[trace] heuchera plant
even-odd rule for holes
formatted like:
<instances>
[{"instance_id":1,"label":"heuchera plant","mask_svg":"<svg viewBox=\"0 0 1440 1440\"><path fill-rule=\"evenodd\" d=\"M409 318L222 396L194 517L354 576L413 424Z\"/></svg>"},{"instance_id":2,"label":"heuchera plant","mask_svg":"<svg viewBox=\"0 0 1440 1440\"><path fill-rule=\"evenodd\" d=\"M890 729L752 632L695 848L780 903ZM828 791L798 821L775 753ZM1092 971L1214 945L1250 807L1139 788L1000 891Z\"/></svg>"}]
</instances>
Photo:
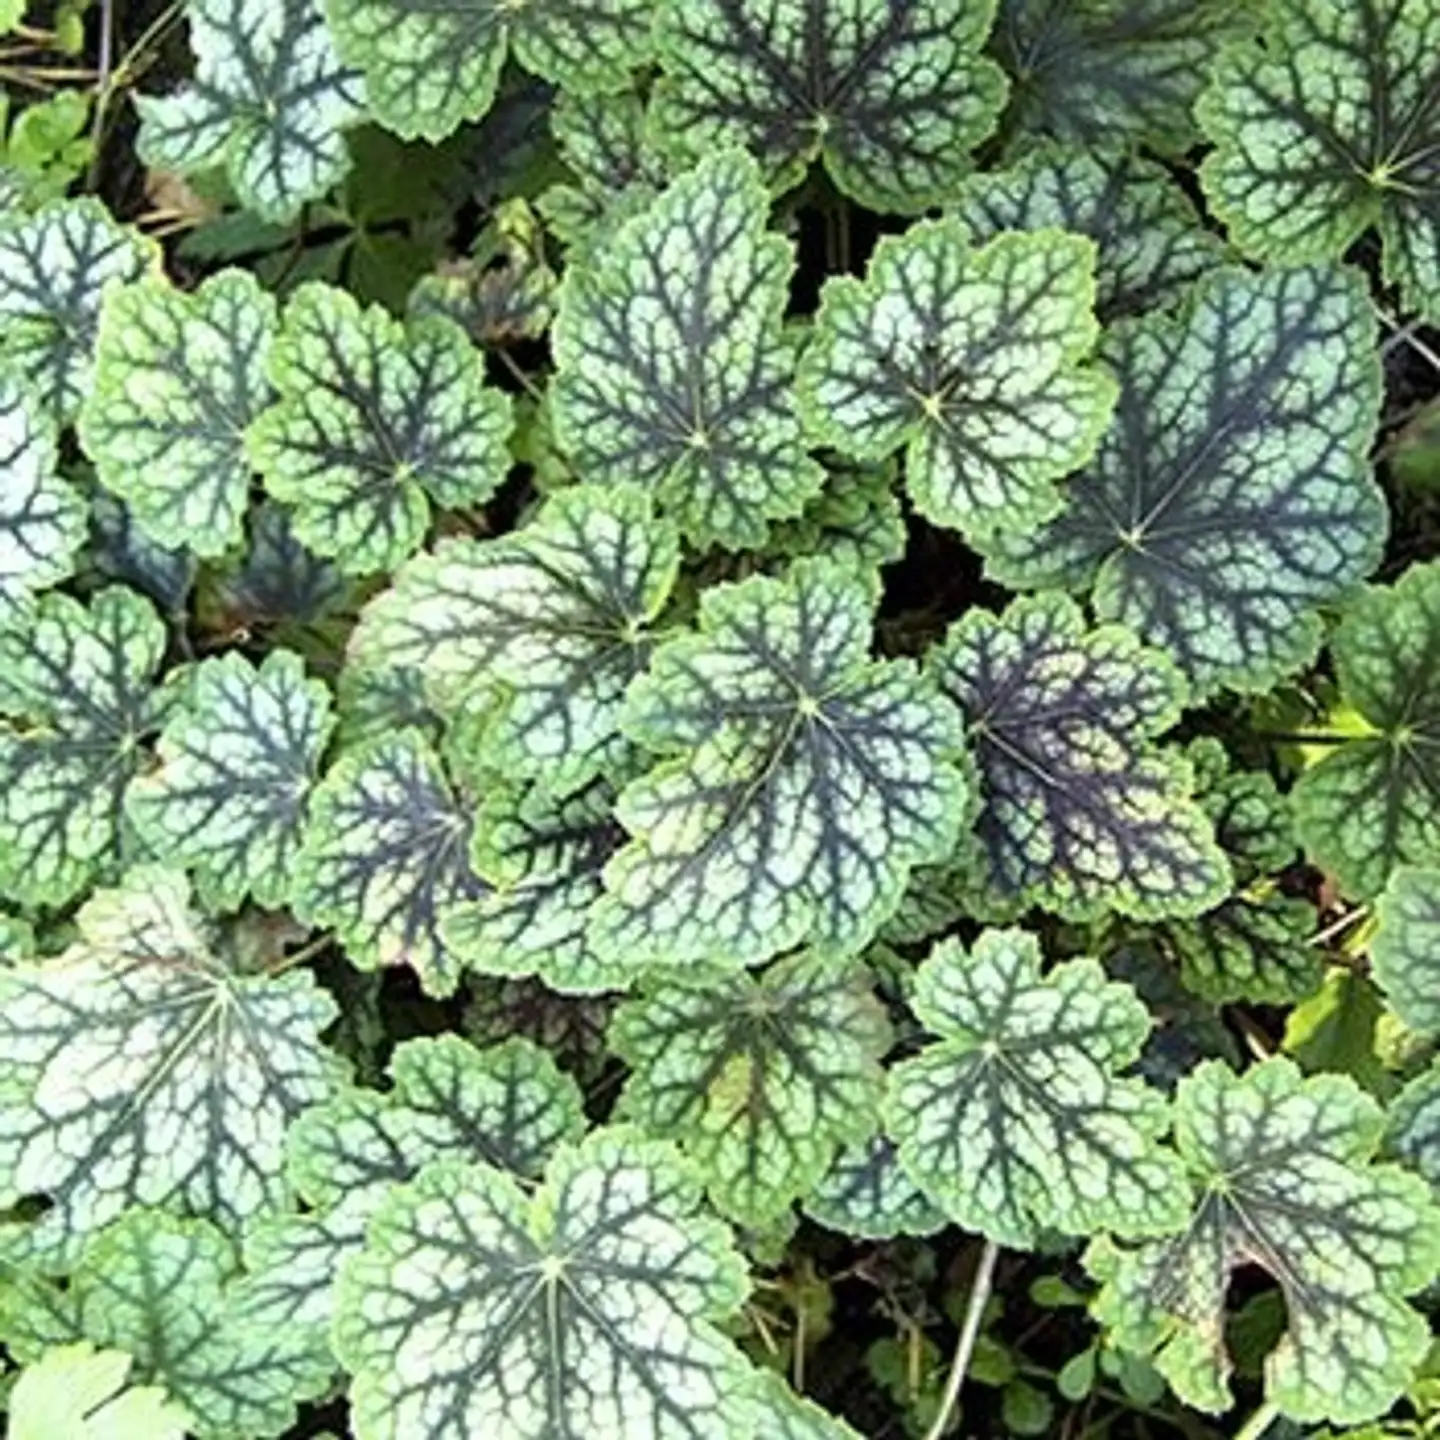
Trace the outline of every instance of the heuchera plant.
<instances>
[{"instance_id":1,"label":"heuchera plant","mask_svg":"<svg viewBox=\"0 0 1440 1440\"><path fill-rule=\"evenodd\" d=\"M1414 1437L1440 1425L1440 4L1413 0L188 0L0 4L0 859L0 1402L15 1440L941 1440L945 1436Z\"/></svg>"}]
</instances>

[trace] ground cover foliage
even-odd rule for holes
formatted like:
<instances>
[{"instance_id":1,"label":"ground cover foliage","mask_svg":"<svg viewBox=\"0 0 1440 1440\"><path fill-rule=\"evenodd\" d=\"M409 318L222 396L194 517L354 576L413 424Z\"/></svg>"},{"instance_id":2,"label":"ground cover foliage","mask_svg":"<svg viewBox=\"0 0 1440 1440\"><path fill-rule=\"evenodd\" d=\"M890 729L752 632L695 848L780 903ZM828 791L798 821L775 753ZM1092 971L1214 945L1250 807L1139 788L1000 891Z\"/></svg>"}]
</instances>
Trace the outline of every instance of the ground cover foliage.
<instances>
[{"instance_id":1,"label":"ground cover foliage","mask_svg":"<svg viewBox=\"0 0 1440 1440\"><path fill-rule=\"evenodd\" d=\"M1440 9L1430 0L190 0L0 2L0 1366L0 1402L16 1440L940 1440L944 1436L1417 1440L1440 1433Z\"/></svg>"}]
</instances>

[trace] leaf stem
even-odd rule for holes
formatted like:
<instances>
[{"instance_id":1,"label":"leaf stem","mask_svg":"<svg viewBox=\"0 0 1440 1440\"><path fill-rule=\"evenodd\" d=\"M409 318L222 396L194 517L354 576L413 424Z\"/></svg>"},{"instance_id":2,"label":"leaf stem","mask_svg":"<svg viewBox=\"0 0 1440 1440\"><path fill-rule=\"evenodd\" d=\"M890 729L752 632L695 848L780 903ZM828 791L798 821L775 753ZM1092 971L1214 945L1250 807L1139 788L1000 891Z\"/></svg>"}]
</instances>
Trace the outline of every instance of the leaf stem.
<instances>
[{"instance_id":1,"label":"leaf stem","mask_svg":"<svg viewBox=\"0 0 1440 1440\"><path fill-rule=\"evenodd\" d=\"M987 1240L980 1257L972 1283L965 1313L939 1411L924 1440L941 1440L949 1426L979 1334L985 1307L990 1295L1000 1248L995 1242Z\"/></svg>"},{"instance_id":2,"label":"leaf stem","mask_svg":"<svg viewBox=\"0 0 1440 1440\"><path fill-rule=\"evenodd\" d=\"M1279 1406L1273 1401L1266 1401L1252 1413L1240 1430L1236 1432L1234 1440L1261 1440L1279 1416Z\"/></svg>"}]
</instances>

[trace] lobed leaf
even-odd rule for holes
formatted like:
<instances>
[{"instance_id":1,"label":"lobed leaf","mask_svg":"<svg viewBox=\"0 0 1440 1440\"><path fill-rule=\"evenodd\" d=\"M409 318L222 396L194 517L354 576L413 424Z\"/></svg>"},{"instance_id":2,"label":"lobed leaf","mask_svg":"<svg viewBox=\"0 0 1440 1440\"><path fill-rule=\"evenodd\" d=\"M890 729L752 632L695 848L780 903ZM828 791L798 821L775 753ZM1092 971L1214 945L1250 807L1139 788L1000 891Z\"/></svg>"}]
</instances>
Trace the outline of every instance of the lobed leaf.
<instances>
[{"instance_id":1,"label":"lobed leaf","mask_svg":"<svg viewBox=\"0 0 1440 1440\"><path fill-rule=\"evenodd\" d=\"M927 1198L904 1171L892 1141L882 1134L843 1147L822 1179L816 1183L802 1202L806 1215L830 1229L862 1239L888 1240L902 1236L919 1237L935 1234L949 1223L945 1213Z\"/></svg>"},{"instance_id":2,"label":"lobed leaf","mask_svg":"<svg viewBox=\"0 0 1440 1440\"><path fill-rule=\"evenodd\" d=\"M1440 1034L1440 869L1402 865L1395 868L1375 906L1380 924L1369 947L1374 977L1384 991L1390 1006L1410 1030L1423 1034Z\"/></svg>"},{"instance_id":3,"label":"lobed leaf","mask_svg":"<svg viewBox=\"0 0 1440 1440\"><path fill-rule=\"evenodd\" d=\"M97 1350L86 1341L47 1348L37 1361L21 1372L8 1399L11 1440L51 1440L62 1435L71 1440L184 1440L189 1420L187 1413L168 1399L160 1387L126 1385L133 1358L119 1350Z\"/></svg>"}]
</instances>

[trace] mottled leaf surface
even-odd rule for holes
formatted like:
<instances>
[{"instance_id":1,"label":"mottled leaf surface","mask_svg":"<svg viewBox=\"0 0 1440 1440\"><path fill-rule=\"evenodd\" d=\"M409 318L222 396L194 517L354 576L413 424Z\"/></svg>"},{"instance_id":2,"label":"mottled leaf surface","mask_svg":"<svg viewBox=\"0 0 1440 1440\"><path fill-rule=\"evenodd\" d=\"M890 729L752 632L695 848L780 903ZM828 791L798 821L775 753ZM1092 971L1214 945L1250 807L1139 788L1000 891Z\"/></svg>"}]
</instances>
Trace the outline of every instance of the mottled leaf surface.
<instances>
[{"instance_id":1,"label":"mottled leaf surface","mask_svg":"<svg viewBox=\"0 0 1440 1440\"><path fill-rule=\"evenodd\" d=\"M1389 1102L1387 1109L1388 1121L1387 1148L1428 1179L1436 1196L1440 1200L1440 1061L1436 1061L1412 1081Z\"/></svg>"},{"instance_id":2,"label":"mottled leaf surface","mask_svg":"<svg viewBox=\"0 0 1440 1440\"><path fill-rule=\"evenodd\" d=\"M1369 948L1374 974L1392 1008L1410 1029L1423 1034L1440 1034L1440 869L1403 866L1395 868L1376 906L1380 925Z\"/></svg>"},{"instance_id":3,"label":"mottled leaf surface","mask_svg":"<svg viewBox=\"0 0 1440 1440\"><path fill-rule=\"evenodd\" d=\"M807 1216L844 1235L881 1241L902 1236L920 1237L936 1233L949 1223L944 1211L928 1199L901 1166L893 1141L881 1134L842 1148L829 1169L801 1203Z\"/></svg>"}]
</instances>

